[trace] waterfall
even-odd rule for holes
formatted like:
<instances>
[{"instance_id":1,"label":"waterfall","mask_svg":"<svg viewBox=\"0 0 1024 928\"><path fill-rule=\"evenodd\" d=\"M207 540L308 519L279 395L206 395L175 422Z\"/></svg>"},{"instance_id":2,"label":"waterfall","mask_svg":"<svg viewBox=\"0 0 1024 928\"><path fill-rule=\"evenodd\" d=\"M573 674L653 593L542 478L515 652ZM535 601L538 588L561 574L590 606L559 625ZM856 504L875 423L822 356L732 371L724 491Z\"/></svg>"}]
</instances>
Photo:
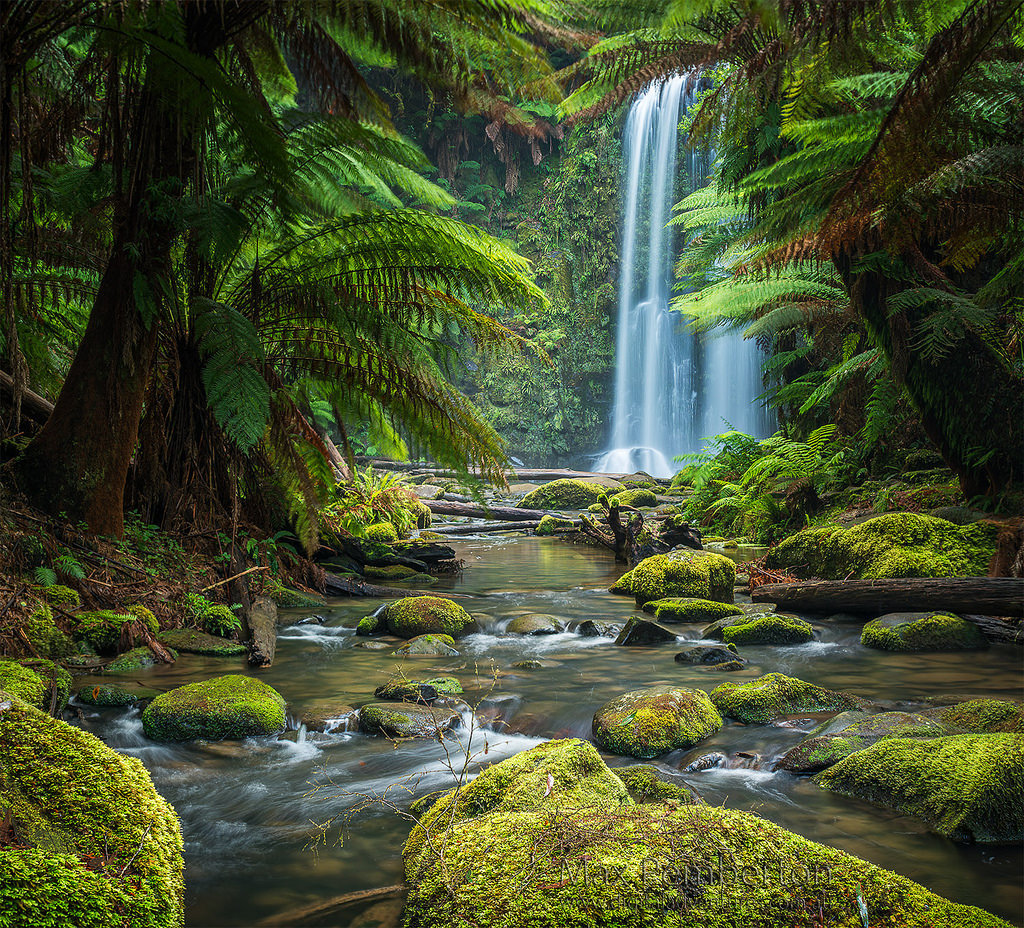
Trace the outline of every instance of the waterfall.
<instances>
[{"instance_id":1,"label":"waterfall","mask_svg":"<svg viewBox=\"0 0 1024 928\"><path fill-rule=\"evenodd\" d=\"M672 456L700 450L704 437L733 427L759 436L766 433L766 415L754 398L760 393L760 356L756 345L735 334L699 338L685 331L681 317L669 310L675 256L672 229L665 227L677 194L678 121L693 102L697 76L690 73L650 85L631 105L623 137L626 175L622 247L620 263L615 388L610 448L595 465L596 471L628 473L639 469L663 478L675 472ZM704 183L709 160L706 154L685 150L686 193Z\"/></svg>"}]
</instances>

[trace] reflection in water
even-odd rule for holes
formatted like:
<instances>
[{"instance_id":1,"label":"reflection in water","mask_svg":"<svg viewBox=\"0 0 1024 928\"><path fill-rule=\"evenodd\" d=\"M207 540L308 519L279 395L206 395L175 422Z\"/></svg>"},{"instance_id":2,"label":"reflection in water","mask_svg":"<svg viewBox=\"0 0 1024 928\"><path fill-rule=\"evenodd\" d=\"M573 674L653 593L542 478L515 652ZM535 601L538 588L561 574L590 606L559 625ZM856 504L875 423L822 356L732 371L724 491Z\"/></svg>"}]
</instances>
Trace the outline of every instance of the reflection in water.
<instances>
[{"instance_id":1,"label":"reflection in water","mask_svg":"<svg viewBox=\"0 0 1024 928\"><path fill-rule=\"evenodd\" d=\"M393 658L388 651L358 649L353 626L379 604L378 600L336 601L324 626L298 626L282 630L274 667L257 674L285 695L292 715L317 702L361 704L372 700L373 689L399 669L409 675L456 675L466 688L466 727L441 745L434 741L392 742L351 732L306 736L297 742L271 739L161 746L144 738L137 712L85 710L84 725L119 750L140 758L180 815L186 843L189 924L195 926L243 925L344 893L392 884L402 879L401 850L410 821L363 800L384 794L405 809L412 797L453 784L452 768L474 770L551 737L589 737L594 709L628 689L666 682L710 689L725 680L740 682L775 670L903 708L926 696L1019 698L1019 652L998 646L983 654L884 654L859 646L859 623L816 621L821 641L795 648L744 647L750 665L732 674L674 662L675 647L619 648L608 638L581 638L570 633L521 639L499 635L511 616L534 611L573 620L623 621L634 612L631 599L606 593L609 583L623 572L606 553L547 539L506 536L458 543L467 570L458 578L442 578L432 590L457 593L468 611L488 615L485 633L462 640L460 658ZM707 801L750 810L805 835L915 879L941 894L1019 921L1022 905L1019 877L1023 858L1018 849L962 846L930 834L920 822L822 791L810 780L743 766L718 767L686 776ZM730 723L700 747L667 755L658 763L675 772L709 752L759 754L765 767L803 736L801 726L747 726ZM223 672L249 672L242 661L183 655L176 665L139 674L140 681L163 689ZM336 829L316 854L307 846L317 833L313 824L357 808L340 844ZM511 664L526 659L540 661L538 669L517 670ZM700 626L678 626L680 635L697 638Z\"/></svg>"}]
</instances>

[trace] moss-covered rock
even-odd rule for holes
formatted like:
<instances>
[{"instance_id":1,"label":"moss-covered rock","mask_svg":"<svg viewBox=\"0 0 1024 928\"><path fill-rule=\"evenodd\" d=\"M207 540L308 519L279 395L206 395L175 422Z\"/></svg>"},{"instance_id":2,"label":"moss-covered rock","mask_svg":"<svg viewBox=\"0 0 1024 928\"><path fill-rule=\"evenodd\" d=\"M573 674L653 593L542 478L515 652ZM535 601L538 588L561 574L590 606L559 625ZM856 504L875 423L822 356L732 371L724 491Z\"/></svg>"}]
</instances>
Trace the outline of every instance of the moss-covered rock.
<instances>
[{"instance_id":1,"label":"moss-covered rock","mask_svg":"<svg viewBox=\"0 0 1024 928\"><path fill-rule=\"evenodd\" d=\"M191 628L167 629L159 634L158 639L161 644L180 652L200 654L208 656L225 657L246 653L246 646L238 642L232 641Z\"/></svg>"},{"instance_id":2,"label":"moss-covered rock","mask_svg":"<svg viewBox=\"0 0 1024 928\"><path fill-rule=\"evenodd\" d=\"M691 804L701 801L696 792L679 777L669 775L652 765L642 764L613 768L612 772L622 780L635 803L660 803Z\"/></svg>"},{"instance_id":3,"label":"moss-covered rock","mask_svg":"<svg viewBox=\"0 0 1024 928\"><path fill-rule=\"evenodd\" d=\"M719 730L722 725L722 718L703 690L662 685L629 692L605 704L595 713L592 726L593 737L598 746L611 753L642 758L652 758L675 750L694 746Z\"/></svg>"},{"instance_id":4,"label":"moss-covered rock","mask_svg":"<svg viewBox=\"0 0 1024 928\"><path fill-rule=\"evenodd\" d=\"M224 604L213 604L202 613L201 620L204 630L208 633L218 637L229 638L233 633L241 630L241 617Z\"/></svg>"},{"instance_id":5,"label":"moss-covered rock","mask_svg":"<svg viewBox=\"0 0 1024 928\"><path fill-rule=\"evenodd\" d=\"M982 734L950 736L925 740L898 738L884 739L863 750L851 754L816 777L819 784L835 792L867 800L925 820L933 830L954 840L990 843L1019 843L1024 837L1024 736L1013 734Z\"/></svg>"},{"instance_id":6,"label":"moss-covered rock","mask_svg":"<svg viewBox=\"0 0 1024 928\"><path fill-rule=\"evenodd\" d=\"M417 596L403 598L387 604L381 615L381 619L389 633L408 639L427 634L443 634L456 638L477 630L475 620L457 603L452 600L434 596Z\"/></svg>"},{"instance_id":7,"label":"moss-covered rock","mask_svg":"<svg viewBox=\"0 0 1024 928\"><path fill-rule=\"evenodd\" d=\"M677 638L675 631L659 623L636 616L631 616L619 632L615 640L615 645L626 646L638 646L671 642L675 642Z\"/></svg>"},{"instance_id":8,"label":"moss-covered rock","mask_svg":"<svg viewBox=\"0 0 1024 928\"><path fill-rule=\"evenodd\" d=\"M683 650L675 655L675 662L680 663L703 665L715 665L739 660L744 663L738 656L736 646L731 643L725 647L711 645L698 645Z\"/></svg>"},{"instance_id":9,"label":"moss-covered rock","mask_svg":"<svg viewBox=\"0 0 1024 928\"><path fill-rule=\"evenodd\" d=\"M265 592L268 597L274 600L275 604L281 608L303 608L316 609L322 607L325 601L322 597L278 584L271 584Z\"/></svg>"},{"instance_id":10,"label":"moss-covered rock","mask_svg":"<svg viewBox=\"0 0 1024 928\"><path fill-rule=\"evenodd\" d=\"M658 505L658 500L656 495L652 490L644 488L638 488L629 490L624 490L609 497L608 501L611 506L626 506L635 508L654 507Z\"/></svg>"},{"instance_id":11,"label":"moss-covered rock","mask_svg":"<svg viewBox=\"0 0 1024 928\"><path fill-rule=\"evenodd\" d=\"M377 703L364 706L358 711L359 730L369 734L377 734L392 738L432 738L461 724L461 716L451 709L405 702L401 703Z\"/></svg>"},{"instance_id":12,"label":"moss-covered rock","mask_svg":"<svg viewBox=\"0 0 1024 928\"><path fill-rule=\"evenodd\" d=\"M536 613L525 614L527 615L515 616L506 627L507 634L533 636L555 634L564 630L565 626L562 620L556 616Z\"/></svg>"},{"instance_id":13,"label":"moss-covered rock","mask_svg":"<svg viewBox=\"0 0 1024 928\"><path fill-rule=\"evenodd\" d=\"M550 515L544 515L540 521L535 533L539 536L551 536L557 534L558 530L572 529L576 524L573 519L561 518Z\"/></svg>"},{"instance_id":14,"label":"moss-covered rock","mask_svg":"<svg viewBox=\"0 0 1024 928\"><path fill-rule=\"evenodd\" d=\"M519 508L538 510L583 510L598 502L601 496L607 492L606 488L594 483L573 479L560 479L542 485L524 496L519 504Z\"/></svg>"},{"instance_id":15,"label":"moss-covered rock","mask_svg":"<svg viewBox=\"0 0 1024 928\"><path fill-rule=\"evenodd\" d=\"M710 622L721 618L744 615L744 610L734 604L700 599L684 598L669 598L649 602L643 605L643 610L656 616L660 621L667 622L689 623Z\"/></svg>"},{"instance_id":16,"label":"moss-covered rock","mask_svg":"<svg viewBox=\"0 0 1024 928\"><path fill-rule=\"evenodd\" d=\"M182 839L175 811L156 793L148 774L139 760L116 753L92 735L51 718L20 701L0 693L0 816L8 819L18 844L0 846L0 922L7 928L178 928L184 923Z\"/></svg>"},{"instance_id":17,"label":"moss-covered rock","mask_svg":"<svg viewBox=\"0 0 1024 928\"><path fill-rule=\"evenodd\" d=\"M850 712L841 714L848 717L840 724L828 723L811 732L808 737L785 753L776 764L776 768L795 773L813 773L829 767L855 751L860 750L883 738L894 737L938 737L947 734L943 726L934 720L919 714L895 711L865 717L863 713Z\"/></svg>"},{"instance_id":18,"label":"moss-covered rock","mask_svg":"<svg viewBox=\"0 0 1024 928\"><path fill-rule=\"evenodd\" d=\"M47 587L39 587L36 592L46 603L67 611L73 611L81 608L81 601L79 593L75 590L67 586L59 584L55 584Z\"/></svg>"},{"instance_id":19,"label":"moss-covered rock","mask_svg":"<svg viewBox=\"0 0 1024 928\"><path fill-rule=\"evenodd\" d=\"M18 661L21 665L39 675L45 683L44 704L39 708L48 709L52 703L56 712L60 712L67 706L73 681L69 672L63 667L49 660L41 658L26 658Z\"/></svg>"},{"instance_id":20,"label":"moss-covered rock","mask_svg":"<svg viewBox=\"0 0 1024 928\"><path fill-rule=\"evenodd\" d=\"M158 622L149 610L141 612L136 607L135 611L125 611L104 610L81 613L76 616L77 624L75 630L75 636L84 639L99 653L114 653L122 646L133 647L144 643L146 634L156 635L159 630Z\"/></svg>"},{"instance_id":21,"label":"moss-covered rock","mask_svg":"<svg viewBox=\"0 0 1024 928\"><path fill-rule=\"evenodd\" d=\"M404 565L396 564L379 567L370 566L364 567L364 576L377 580L401 581L417 576L421 573L414 567Z\"/></svg>"},{"instance_id":22,"label":"moss-covered rock","mask_svg":"<svg viewBox=\"0 0 1024 928\"><path fill-rule=\"evenodd\" d=\"M879 650L896 651L952 651L985 649L990 645L977 625L953 614L937 612L919 613L893 613L882 616L867 623L862 629L861 644Z\"/></svg>"},{"instance_id":23,"label":"moss-covered rock","mask_svg":"<svg viewBox=\"0 0 1024 928\"><path fill-rule=\"evenodd\" d=\"M798 566L809 575L825 579L984 576L995 549L999 528L996 523L978 522L964 526L957 526L945 520L912 513L889 513L849 528L829 527L807 529L785 539L768 553L766 563L769 568L782 569Z\"/></svg>"},{"instance_id":24,"label":"moss-covered rock","mask_svg":"<svg viewBox=\"0 0 1024 928\"><path fill-rule=\"evenodd\" d=\"M1024 733L1024 708L1019 703L983 699L969 701L947 706L923 710L921 714L937 720L953 733Z\"/></svg>"},{"instance_id":25,"label":"moss-covered rock","mask_svg":"<svg viewBox=\"0 0 1024 928\"><path fill-rule=\"evenodd\" d=\"M55 624L52 611L48 605L41 605L30 614L21 627L34 650L42 658L59 659L69 656L74 650L74 644L70 637Z\"/></svg>"},{"instance_id":26,"label":"moss-covered rock","mask_svg":"<svg viewBox=\"0 0 1024 928\"><path fill-rule=\"evenodd\" d=\"M405 908L406 924L418 928L473 928L480 925L527 928L603 926L607 928L790 928L817 923L833 928L864 928L857 899L868 909L872 925L906 928L1009 928L1008 924L977 909L952 904L905 878L838 851L807 840L753 814L701 804L630 804L620 781L593 754L585 755L580 742L552 742L494 765L456 794L450 793L433 802L411 834L403 854L411 890ZM541 749L551 751L562 763L547 762Z\"/></svg>"},{"instance_id":27,"label":"moss-covered rock","mask_svg":"<svg viewBox=\"0 0 1024 928\"><path fill-rule=\"evenodd\" d=\"M429 634L418 636L408 641L393 652L393 656L401 657L418 656L458 656L459 652L454 646L455 642L451 636L440 634Z\"/></svg>"},{"instance_id":28,"label":"moss-covered rock","mask_svg":"<svg viewBox=\"0 0 1024 928\"><path fill-rule=\"evenodd\" d=\"M823 712L862 708L864 703L856 696L830 690L778 673L771 673L754 680L739 684L723 683L710 693L710 698L721 714L745 723L766 723L781 717L806 712Z\"/></svg>"},{"instance_id":29,"label":"moss-covered rock","mask_svg":"<svg viewBox=\"0 0 1024 928\"><path fill-rule=\"evenodd\" d=\"M134 674L150 668L160 663L149 647L141 647L129 650L108 663L103 669L103 673L118 675ZM168 648L172 658L177 660L178 654L174 649Z\"/></svg>"},{"instance_id":30,"label":"moss-covered rock","mask_svg":"<svg viewBox=\"0 0 1024 928\"><path fill-rule=\"evenodd\" d=\"M390 522L379 522L368 525L363 529L363 537L368 541L377 544L393 544L399 540L399 535L394 525Z\"/></svg>"},{"instance_id":31,"label":"moss-covered rock","mask_svg":"<svg viewBox=\"0 0 1024 928\"><path fill-rule=\"evenodd\" d=\"M47 691L47 684L39 674L15 661L5 660L0 660L0 690L18 698L38 709L43 709Z\"/></svg>"},{"instance_id":32,"label":"moss-covered rock","mask_svg":"<svg viewBox=\"0 0 1024 928\"><path fill-rule=\"evenodd\" d=\"M202 738L209 740L239 739L251 736L270 735L285 728L285 701L278 692L260 680L240 675L227 675L180 687L163 694L152 702L143 713L144 733L153 740L177 742Z\"/></svg>"},{"instance_id":33,"label":"moss-covered rock","mask_svg":"<svg viewBox=\"0 0 1024 928\"><path fill-rule=\"evenodd\" d=\"M83 704L98 707L122 707L141 704L147 704L160 695L160 691L147 688L137 687L130 688L114 683L82 687L76 693L76 699Z\"/></svg>"},{"instance_id":34,"label":"moss-covered rock","mask_svg":"<svg viewBox=\"0 0 1024 928\"><path fill-rule=\"evenodd\" d=\"M813 627L807 622L794 616L782 614L772 614L755 618L745 623L731 625L722 629L723 639L726 643L756 645L760 644L783 645L801 644L812 640L814 636Z\"/></svg>"},{"instance_id":35,"label":"moss-covered rock","mask_svg":"<svg viewBox=\"0 0 1024 928\"><path fill-rule=\"evenodd\" d=\"M352 706L340 702L332 701L313 704L303 709L297 716L297 722L311 732L330 732L348 729L350 721L356 712Z\"/></svg>"},{"instance_id":36,"label":"moss-covered rock","mask_svg":"<svg viewBox=\"0 0 1024 928\"><path fill-rule=\"evenodd\" d=\"M670 598L685 597L733 603L735 568L733 561L714 552L680 549L644 559L631 571L618 580L611 588L612 592L628 592L634 596L637 606L642 606L649 602Z\"/></svg>"},{"instance_id":37,"label":"moss-covered rock","mask_svg":"<svg viewBox=\"0 0 1024 928\"><path fill-rule=\"evenodd\" d=\"M462 695L463 689L459 681L453 677L441 677L418 681L399 677L377 687L374 693L375 698L387 701L398 701L431 704L442 696Z\"/></svg>"}]
</instances>

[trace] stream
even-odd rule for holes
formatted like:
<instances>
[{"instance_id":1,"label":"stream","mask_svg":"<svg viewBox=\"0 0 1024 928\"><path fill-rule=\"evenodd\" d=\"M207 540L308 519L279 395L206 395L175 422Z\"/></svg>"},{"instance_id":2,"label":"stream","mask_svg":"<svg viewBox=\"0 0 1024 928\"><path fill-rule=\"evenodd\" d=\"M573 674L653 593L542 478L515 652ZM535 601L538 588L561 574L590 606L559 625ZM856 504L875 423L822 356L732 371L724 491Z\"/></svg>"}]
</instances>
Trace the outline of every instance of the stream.
<instances>
[{"instance_id":1,"label":"stream","mask_svg":"<svg viewBox=\"0 0 1024 928\"><path fill-rule=\"evenodd\" d=\"M81 707L81 724L117 750L140 759L180 816L185 842L188 926L246 926L345 893L395 884L402 878L401 847L412 823L404 815L413 796L454 785L456 772L473 770L554 737L589 737L593 713L601 704L629 690L664 682L710 689L724 681L741 682L775 671L905 709L922 697L1019 699L1020 651L1005 645L981 653L897 654L872 651L859 645L860 622L820 621L819 641L792 647L743 647L748 667L729 673L673 662L677 647L616 648L610 638L586 638L570 633L536 637L501 637L503 626L518 613L539 612L573 620L623 621L634 613L632 598L609 594L606 587L626 570L603 552L553 539L512 535L461 538L453 543L465 572L409 593L454 592L468 612L485 614L484 631L459 641L459 658L394 658L387 652L355 647L354 625L381 600L331 600L323 624L281 628L274 665L255 674L280 691L293 713L313 703L335 701L357 706L373 700L373 690L399 669L411 678L456 675L466 689L464 727L446 740L400 743L348 731L232 742L157 745L144 737L138 710L99 710ZM957 902L977 905L1019 924L1024 903L1021 881L1024 853L1020 848L959 845L930 833L921 822L825 792L808 779L767 771L772 759L800 740L811 724L746 726L727 721L722 730L696 748L665 755L655 763L674 772L711 750L760 754L765 769L713 769L686 776L706 801L757 813L805 836L898 872ZM133 678L162 690L222 673L250 673L242 658L218 659L183 654L177 662ZM536 670L513 670L512 663L528 659L542 662ZM679 625L680 635L695 638L701 626ZM77 679L75 687L110 678ZM608 756L612 766L636 761Z\"/></svg>"}]
</instances>

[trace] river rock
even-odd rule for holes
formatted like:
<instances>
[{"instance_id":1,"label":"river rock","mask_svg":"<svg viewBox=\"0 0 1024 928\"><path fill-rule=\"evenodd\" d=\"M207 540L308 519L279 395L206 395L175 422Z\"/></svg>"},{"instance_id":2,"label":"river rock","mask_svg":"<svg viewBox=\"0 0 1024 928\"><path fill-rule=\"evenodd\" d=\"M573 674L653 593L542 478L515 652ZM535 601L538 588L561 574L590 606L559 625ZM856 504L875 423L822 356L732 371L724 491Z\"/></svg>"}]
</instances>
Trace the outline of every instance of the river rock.
<instances>
[{"instance_id":1,"label":"river rock","mask_svg":"<svg viewBox=\"0 0 1024 928\"><path fill-rule=\"evenodd\" d=\"M217 740L238 740L246 737L275 734L285 729L285 701L278 692L262 681L243 675L226 675L176 688L154 699L145 710L142 718L145 734L153 740L175 742L198 739Z\"/></svg>"},{"instance_id":2,"label":"river rock","mask_svg":"<svg viewBox=\"0 0 1024 928\"><path fill-rule=\"evenodd\" d=\"M458 656L459 652L454 647L455 642L451 636L442 634L429 634L418 636L410 640L392 652L393 656L401 657L416 656Z\"/></svg>"},{"instance_id":3,"label":"river rock","mask_svg":"<svg viewBox=\"0 0 1024 928\"><path fill-rule=\"evenodd\" d=\"M79 703L96 707L122 707L134 705L144 706L160 695L161 691L153 689L140 687L128 687L113 683L81 687L75 696Z\"/></svg>"},{"instance_id":4,"label":"river rock","mask_svg":"<svg viewBox=\"0 0 1024 928\"><path fill-rule=\"evenodd\" d=\"M559 479L545 484L525 495L519 504L519 508L537 510L584 510L597 501L606 493L606 488L594 482L575 479ZM620 489L622 484L616 484Z\"/></svg>"},{"instance_id":5,"label":"river rock","mask_svg":"<svg viewBox=\"0 0 1024 928\"><path fill-rule=\"evenodd\" d=\"M710 698L721 714L745 723L766 723L778 718L799 713L836 711L863 708L864 701L849 694L833 691L778 673L771 673L742 684L723 683L711 692Z\"/></svg>"},{"instance_id":6,"label":"river rock","mask_svg":"<svg viewBox=\"0 0 1024 928\"><path fill-rule=\"evenodd\" d=\"M355 648L374 651L381 651L390 650L394 647L394 643L390 643L378 640L365 640L354 642L352 646Z\"/></svg>"},{"instance_id":7,"label":"river rock","mask_svg":"<svg viewBox=\"0 0 1024 928\"><path fill-rule=\"evenodd\" d=\"M608 622L601 622L593 620L584 620L571 628L582 637L617 637L622 628L620 625Z\"/></svg>"},{"instance_id":8,"label":"river rock","mask_svg":"<svg viewBox=\"0 0 1024 928\"><path fill-rule=\"evenodd\" d=\"M183 846L177 815L157 792L141 761L114 751L93 735L63 723L5 693L0 693L0 764L5 824L19 840L0 848L0 921L12 928L40 928L54 926L106 926L110 928L164 928L184 924ZM112 862L110 866L97 868L99 861Z\"/></svg>"},{"instance_id":9,"label":"river rock","mask_svg":"<svg viewBox=\"0 0 1024 928\"><path fill-rule=\"evenodd\" d=\"M123 653L104 666L103 674L120 675L135 674L161 664L151 649L147 647L138 647ZM178 656L176 650L169 648L165 648L176 661Z\"/></svg>"},{"instance_id":10,"label":"river rock","mask_svg":"<svg viewBox=\"0 0 1024 928\"><path fill-rule=\"evenodd\" d=\"M860 750L883 738L894 737L935 737L947 734L942 725L924 715L895 711L870 716L857 712L841 713L844 718L840 725L838 717L810 732L807 738L785 753L774 767L794 773L814 773L832 765L855 751Z\"/></svg>"},{"instance_id":11,"label":"river rock","mask_svg":"<svg viewBox=\"0 0 1024 928\"><path fill-rule=\"evenodd\" d=\"M309 705L297 713L296 720L310 732L331 732L348 730L350 720L356 710L352 706L339 702L323 702Z\"/></svg>"},{"instance_id":12,"label":"river rock","mask_svg":"<svg viewBox=\"0 0 1024 928\"><path fill-rule=\"evenodd\" d=\"M611 753L642 758L653 758L677 749L691 747L718 731L723 723L721 717L703 690L662 685L629 692L605 704L595 713L592 726L593 737L598 746Z\"/></svg>"},{"instance_id":13,"label":"river rock","mask_svg":"<svg viewBox=\"0 0 1024 928\"><path fill-rule=\"evenodd\" d=\"M630 804L620 779L577 742L550 742L485 769L478 778L436 800L413 829L402 852L410 891L404 917L418 928L451 928L456 925L500 925L506 928L607 925L617 928L698 928L702 926L792 928L813 903L813 915L830 928L861 928L858 899L872 916L879 912L901 928L1009 928L1009 924L976 909L950 903L911 881L842 852L811 842L754 814L706 804ZM742 874L769 874L767 879L742 879ZM443 835L443 853L434 851ZM554 757L538 754L545 747Z\"/></svg>"},{"instance_id":14,"label":"river rock","mask_svg":"<svg viewBox=\"0 0 1024 928\"><path fill-rule=\"evenodd\" d=\"M682 663L704 665L715 665L740 660L741 665L745 662L738 658L736 645L730 645L726 647L720 647L712 645L696 645L680 652L675 655L675 662Z\"/></svg>"},{"instance_id":15,"label":"river rock","mask_svg":"<svg viewBox=\"0 0 1024 928\"><path fill-rule=\"evenodd\" d=\"M670 598L648 602L643 607L643 611L653 615L660 621L686 623L711 622L722 618L744 615L745 610L739 605L700 599L684 598Z\"/></svg>"},{"instance_id":16,"label":"river rock","mask_svg":"<svg viewBox=\"0 0 1024 928\"><path fill-rule=\"evenodd\" d=\"M884 615L867 623L862 630L861 643L867 647L889 651L952 651L985 649L989 647L989 643L977 625L953 614L937 612L893 613Z\"/></svg>"},{"instance_id":17,"label":"river rock","mask_svg":"<svg viewBox=\"0 0 1024 928\"><path fill-rule=\"evenodd\" d=\"M615 645L633 646L665 643L670 641L674 642L677 637L675 632L668 628L655 622L636 616L631 616L621 630L615 641Z\"/></svg>"},{"instance_id":18,"label":"river rock","mask_svg":"<svg viewBox=\"0 0 1024 928\"><path fill-rule=\"evenodd\" d=\"M734 595L735 565L728 557L711 552L683 548L644 559L631 571L619 579L611 589L612 592L627 592L632 594L639 608L652 601L680 597L694 598L731 603Z\"/></svg>"},{"instance_id":19,"label":"river rock","mask_svg":"<svg viewBox=\"0 0 1024 928\"><path fill-rule=\"evenodd\" d=\"M434 596L415 596L400 599L387 604L380 614L380 620L387 631L399 637L409 639L428 634L443 634L455 638L477 631L476 623L463 607L452 600ZM364 634L358 627L357 633Z\"/></svg>"},{"instance_id":20,"label":"river rock","mask_svg":"<svg viewBox=\"0 0 1024 928\"><path fill-rule=\"evenodd\" d=\"M824 579L869 579L876 578L985 576L990 558L995 552L1000 527L998 523L980 522L960 527L945 520L913 513L901 512L882 515L847 529L834 526L806 529L782 541L768 552L765 562L768 569L787 569L796 564L808 575Z\"/></svg>"},{"instance_id":21,"label":"river rock","mask_svg":"<svg viewBox=\"0 0 1024 928\"><path fill-rule=\"evenodd\" d=\"M1024 707L1014 702L981 699L959 703L952 705L921 710L920 714L938 720L951 734L970 733L1024 733Z\"/></svg>"},{"instance_id":22,"label":"river rock","mask_svg":"<svg viewBox=\"0 0 1024 928\"><path fill-rule=\"evenodd\" d=\"M166 647L185 653L192 653L209 656L224 657L244 654L248 651L244 644L209 634L205 632L190 628L167 629L157 636L158 641Z\"/></svg>"},{"instance_id":23,"label":"river rock","mask_svg":"<svg viewBox=\"0 0 1024 928\"><path fill-rule=\"evenodd\" d=\"M511 620L506 628L508 634L533 636L554 634L564 631L565 626L561 618L551 615L531 613L525 615L517 616Z\"/></svg>"},{"instance_id":24,"label":"river rock","mask_svg":"<svg viewBox=\"0 0 1024 928\"><path fill-rule=\"evenodd\" d=\"M974 734L925 739L887 738L848 756L815 777L819 784L835 792L866 800L924 820L935 832L957 841L1016 845L1024 839L1024 736L1013 734Z\"/></svg>"},{"instance_id":25,"label":"river rock","mask_svg":"<svg viewBox=\"0 0 1024 928\"><path fill-rule=\"evenodd\" d=\"M358 712L358 722L360 730L366 733L383 735L390 738L431 738L461 725L461 716L451 709L434 706L423 706L410 703L379 703L363 706Z\"/></svg>"},{"instance_id":26,"label":"river rock","mask_svg":"<svg viewBox=\"0 0 1024 928\"><path fill-rule=\"evenodd\" d=\"M374 692L375 698L387 701L413 702L428 705L445 696L462 695L463 688L457 679L452 677L438 677L422 681L416 681L403 678L395 678L380 686Z\"/></svg>"},{"instance_id":27,"label":"river rock","mask_svg":"<svg viewBox=\"0 0 1024 928\"><path fill-rule=\"evenodd\" d=\"M813 639L814 634L813 627L807 622L794 616L783 614L770 615L754 617L748 621L729 625L722 628L722 640L727 643L757 645L789 645L805 643Z\"/></svg>"}]
</instances>

